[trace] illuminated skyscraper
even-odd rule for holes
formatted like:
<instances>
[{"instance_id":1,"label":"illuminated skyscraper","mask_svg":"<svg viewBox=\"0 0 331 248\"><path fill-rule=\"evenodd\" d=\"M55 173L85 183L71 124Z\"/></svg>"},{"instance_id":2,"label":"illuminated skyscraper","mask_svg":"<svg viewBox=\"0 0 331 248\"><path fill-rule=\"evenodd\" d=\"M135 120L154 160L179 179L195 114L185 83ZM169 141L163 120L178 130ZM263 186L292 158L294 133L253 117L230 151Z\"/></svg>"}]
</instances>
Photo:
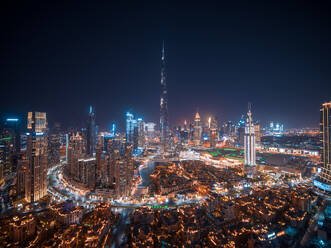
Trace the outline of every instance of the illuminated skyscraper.
<instances>
[{"instance_id":1,"label":"illuminated skyscraper","mask_svg":"<svg viewBox=\"0 0 331 248\"><path fill-rule=\"evenodd\" d=\"M211 148L215 148L216 147L217 135L217 122L215 118L211 117L210 116L208 120L209 136L210 146Z\"/></svg>"},{"instance_id":2,"label":"illuminated skyscraper","mask_svg":"<svg viewBox=\"0 0 331 248\"><path fill-rule=\"evenodd\" d=\"M4 177L12 173L16 172L17 164L18 159L20 154L20 137L19 120L16 118L7 118L6 120L0 128L0 183L3 175Z\"/></svg>"},{"instance_id":3,"label":"illuminated skyscraper","mask_svg":"<svg viewBox=\"0 0 331 248\"><path fill-rule=\"evenodd\" d=\"M113 137L117 136L116 135L116 124L114 123L112 123L110 131L110 135Z\"/></svg>"},{"instance_id":4,"label":"illuminated skyscraper","mask_svg":"<svg viewBox=\"0 0 331 248\"><path fill-rule=\"evenodd\" d=\"M199 113L197 112L195 116L194 124L193 139L194 145L200 145L202 132L202 128L201 124L200 117Z\"/></svg>"},{"instance_id":5,"label":"illuminated skyscraper","mask_svg":"<svg viewBox=\"0 0 331 248\"><path fill-rule=\"evenodd\" d=\"M317 186L322 193L329 198L331 198L331 101L326 103L322 104L322 108L320 110L320 128L322 139L321 156L321 160L323 164L322 173L321 171L320 177L316 180L314 180L314 185Z\"/></svg>"},{"instance_id":6,"label":"illuminated skyscraper","mask_svg":"<svg viewBox=\"0 0 331 248\"><path fill-rule=\"evenodd\" d=\"M146 123L145 121L144 125L144 129L145 137L147 137L149 141L152 141L153 137L154 139L155 133L155 128L156 124L151 122Z\"/></svg>"},{"instance_id":7,"label":"illuminated skyscraper","mask_svg":"<svg viewBox=\"0 0 331 248\"><path fill-rule=\"evenodd\" d=\"M89 108L89 116L87 132L87 140L86 147L87 147L86 151L87 155L92 156L94 152L95 153L97 137L97 130L95 120L95 110L91 105Z\"/></svg>"},{"instance_id":8,"label":"illuminated skyscraper","mask_svg":"<svg viewBox=\"0 0 331 248\"><path fill-rule=\"evenodd\" d=\"M47 195L47 155L48 151L47 146L47 124L46 113L40 112L28 112L28 123L27 127L29 132L27 144L27 158L29 166L26 177L26 182L25 197L28 202L33 202L37 201L43 197Z\"/></svg>"},{"instance_id":9,"label":"illuminated skyscraper","mask_svg":"<svg viewBox=\"0 0 331 248\"><path fill-rule=\"evenodd\" d=\"M137 137L137 145L139 148L143 148L145 144L145 133L144 128L145 124L142 118L138 118L137 121L137 132L138 130Z\"/></svg>"},{"instance_id":10,"label":"illuminated skyscraper","mask_svg":"<svg viewBox=\"0 0 331 248\"><path fill-rule=\"evenodd\" d=\"M163 43L162 51L161 64L161 85L160 106L160 136L161 150L165 151L167 147L169 142L169 133L168 112L168 98L167 94L166 75L166 69L165 52L164 41Z\"/></svg>"},{"instance_id":11,"label":"illuminated skyscraper","mask_svg":"<svg viewBox=\"0 0 331 248\"><path fill-rule=\"evenodd\" d=\"M245 125L244 150L245 148L245 165L254 166L256 165L256 141L254 125L253 123L251 110L250 103L248 109L246 124Z\"/></svg>"},{"instance_id":12,"label":"illuminated skyscraper","mask_svg":"<svg viewBox=\"0 0 331 248\"><path fill-rule=\"evenodd\" d=\"M47 129L47 122L46 113L44 112L28 112L27 127L28 130L32 130L34 132L41 133L46 131Z\"/></svg>"},{"instance_id":13,"label":"illuminated skyscraper","mask_svg":"<svg viewBox=\"0 0 331 248\"><path fill-rule=\"evenodd\" d=\"M256 144L260 145L261 143L261 127L259 122L256 122L254 126L256 139Z\"/></svg>"},{"instance_id":14,"label":"illuminated skyscraper","mask_svg":"<svg viewBox=\"0 0 331 248\"><path fill-rule=\"evenodd\" d=\"M134 115L132 113L128 112L126 114L126 142L130 144L133 144L134 142L134 138L135 130L137 126L137 120L134 119Z\"/></svg>"}]
</instances>

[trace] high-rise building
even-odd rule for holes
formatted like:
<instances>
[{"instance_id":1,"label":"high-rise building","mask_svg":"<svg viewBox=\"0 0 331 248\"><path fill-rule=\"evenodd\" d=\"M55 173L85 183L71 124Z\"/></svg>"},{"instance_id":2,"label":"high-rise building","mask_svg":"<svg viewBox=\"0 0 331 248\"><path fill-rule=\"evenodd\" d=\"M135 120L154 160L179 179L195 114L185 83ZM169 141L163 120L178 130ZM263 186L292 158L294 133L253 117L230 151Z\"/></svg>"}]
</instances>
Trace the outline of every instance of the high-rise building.
<instances>
[{"instance_id":1,"label":"high-rise building","mask_svg":"<svg viewBox=\"0 0 331 248\"><path fill-rule=\"evenodd\" d=\"M32 130L33 132L40 133L46 132L47 128L47 122L46 113L44 112L28 112L27 127L28 130Z\"/></svg>"},{"instance_id":2,"label":"high-rise building","mask_svg":"<svg viewBox=\"0 0 331 248\"><path fill-rule=\"evenodd\" d=\"M86 143L87 147L86 151L87 155L92 156L95 152L97 140L97 129L95 121L95 110L91 105L89 108L89 117L87 131L87 135L86 137L87 141Z\"/></svg>"},{"instance_id":3,"label":"high-rise building","mask_svg":"<svg viewBox=\"0 0 331 248\"><path fill-rule=\"evenodd\" d=\"M189 136L189 131L187 123L187 122L185 119L183 127L180 130L180 142L183 144L188 144L189 142L190 137Z\"/></svg>"},{"instance_id":4,"label":"high-rise building","mask_svg":"<svg viewBox=\"0 0 331 248\"><path fill-rule=\"evenodd\" d=\"M67 159L67 163L66 172L68 176L76 180L77 181L79 181L79 169L78 160L83 157L84 157L84 141L81 135L77 132L76 134L72 134L69 139L69 134L68 137L68 141L66 145L67 155L66 154Z\"/></svg>"},{"instance_id":5,"label":"high-rise building","mask_svg":"<svg viewBox=\"0 0 331 248\"><path fill-rule=\"evenodd\" d=\"M150 142L155 136L155 128L156 124L152 122L148 122L146 123L145 121L144 125L144 129L145 137L147 137Z\"/></svg>"},{"instance_id":6,"label":"high-rise building","mask_svg":"<svg viewBox=\"0 0 331 248\"><path fill-rule=\"evenodd\" d=\"M80 182L84 184L91 189L92 189L95 187L96 181L96 169L97 165L96 158L88 158L86 159L80 159L78 160L79 168Z\"/></svg>"},{"instance_id":7,"label":"high-rise building","mask_svg":"<svg viewBox=\"0 0 331 248\"><path fill-rule=\"evenodd\" d=\"M254 126L256 139L256 144L261 144L261 126L259 122L256 122Z\"/></svg>"},{"instance_id":8,"label":"high-rise building","mask_svg":"<svg viewBox=\"0 0 331 248\"><path fill-rule=\"evenodd\" d=\"M246 133L245 128L246 130L245 126L240 126L237 128L237 132L238 144L239 144L241 148L242 147L244 146L244 142Z\"/></svg>"},{"instance_id":9,"label":"high-rise building","mask_svg":"<svg viewBox=\"0 0 331 248\"><path fill-rule=\"evenodd\" d=\"M145 132L144 128L145 124L142 118L138 118L137 121L137 140L138 142L137 147L142 148L144 147L145 143Z\"/></svg>"},{"instance_id":10,"label":"high-rise building","mask_svg":"<svg viewBox=\"0 0 331 248\"><path fill-rule=\"evenodd\" d=\"M165 151L167 149L169 142L169 131L168 112L168 96L167 92L166 75L166 67L165 54L165 50L164 41L163 43L161 61L161 85L160 106L160 137L161 151Z\"/></svg>"},{"instance_id":11,"label":"high-rise building","mask_svg":"<svg viewBox=\"0 0 331 248\"><path fill-rule=\"evenodd\" d=\"M226 121L228 122L224 122L222 128L222 134L223 136L232 137L234 136L236 132L236 128L234 123L231 121Z\"/></svg>"},{"instance_id":12,"label":"high-rise building","mask_svg":"<svg viewBox=\"0 0 331 248\"><path fill-rule=\"evenodd\" d=\"M202 133L202 128L201 124L200 117L199 113L197 112L195 116L194 123L193 139L194 145L200 145Z\"/></svg>"},{"instance_id":13,"label":"high-rise building","mask_svg":"<svg viewBox=\"0 0 331 248\"><path fill-rule=\"evenodd\" d=\"M47 124L46 113L42 112L28 112L28 123L27 127L29 132L27 143L27 158L29 162L29 168L26 177L26 192L25 197L28 202L33 202L37 201L43 197L47 195L47 158L48 152L47 145L48 147L47 130Z\"/></svg>"},{"instance_id":14,"label":"high-rise building","mask_svg":"<svg viewBox=\"0 0 331 248\"><path fill-rule=\"evenodd\" d=\"M322 104L322 108L320 110L320 128L322 139L321 156L321 160L323 164L322 173L321 171L320 177L314 180L314 184L324 196L326 196L331 199L331 101L326 103Z\"/></svg>"},{"instance_id":15,"label":"high-rise building","mask_svg":"<svg viewBox=\"0 0 331 248\"><path fill-rule=\"evenodd\" d=\"M110 135L113 137L117 136L116 135L116 124L114 123L112 123L110 131Z\"/></svg>"},{"instance_id":16,"label":"high-rise building","mask_svg":"<svg viewBox=\"0 0 331 248\"><path fill-rule=\"evenodd\" d=\"M218 127L216 119L212 117L209 117L208 122L209 134L209 138L210 146L211 148L215 148L216 147L217 135L217 131Z\"/></svg>"},{"instance_id":17,"label":"high-rise building","mask_svg":"<svg viewBox=\"0 0 331 248\"><path fill-rule=\"evenodd\" d=\"M252 118L251 108L249 104L246 122L245 127L244 148L245 152L245 165L254 166L256 165L256 140L254 126Z\"/></svg>"},{"instance_id":18,"label":"high-rise building","mask_svg":"<svg viewBox=\"0 0 331 248\"><path fill-rule=\"evenodd\" d=\"M130 144L133 144L134 142L134 135L135 129L137 126L137 120L134 119L134 115L132 113L128 112L126 114L126 142Z\"/></svg>"},{"instance_id":19,"label":"high-rise building","mask_svg":"<svg viewBox=\"0 0 331 248\"><path fill-rule=\"evenodd\" d=\"M26 189L27 177L29 174L29 160L28 160L24 157L23 159L23 157L18 161L18 165L16 179L17 180L16 185L16 198L17 200L22 199L26 197Z\"/></svg>"},{"instance_id":20,"label":"high-rise building","mask_svg":"<svg viewBox=\"0 0 331 248\"><path fill-rule=\"evenodd\" d=\"M18 159L19 159L21 146L20 143L20 124L19 119L15 118L7 118L1 126L0 131L0 183L2 178L12 173L16 172Z\"/></svg>"}]
</instances>

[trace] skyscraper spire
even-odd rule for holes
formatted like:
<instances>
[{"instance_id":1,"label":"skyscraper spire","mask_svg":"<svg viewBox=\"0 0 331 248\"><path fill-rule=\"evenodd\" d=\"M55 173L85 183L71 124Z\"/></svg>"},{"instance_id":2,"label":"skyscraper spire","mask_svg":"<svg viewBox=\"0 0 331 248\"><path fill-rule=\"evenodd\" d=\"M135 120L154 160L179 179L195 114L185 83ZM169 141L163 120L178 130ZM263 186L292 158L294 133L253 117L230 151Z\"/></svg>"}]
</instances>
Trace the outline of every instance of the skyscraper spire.
<instances>
[{"instance_id":1,"label":"skyscraper spire","mask_svg":"<svg viewBox=\"0 0 331 248\"><path fill-rule=\"evenodd\" d=\"M162 46L162 54L161 58L163 62L165 59L165 44L163 39Z\"/></svg>"},{"instance_id":2,"label":"skyscraper spire","mask_svg":"<svg viewBox=\"0 0 331 248\"><path fill-rule=\"evenodd\" d=\"M161 84L160 105L160 137L161 149L162 151L166 150L166 147L168 143L169 135L168 111L168 106L167 108L168 102L167 92L166 79L166 74L165 51L164 40L162 45L161 66Z\"/></svg>"}]
</instances>

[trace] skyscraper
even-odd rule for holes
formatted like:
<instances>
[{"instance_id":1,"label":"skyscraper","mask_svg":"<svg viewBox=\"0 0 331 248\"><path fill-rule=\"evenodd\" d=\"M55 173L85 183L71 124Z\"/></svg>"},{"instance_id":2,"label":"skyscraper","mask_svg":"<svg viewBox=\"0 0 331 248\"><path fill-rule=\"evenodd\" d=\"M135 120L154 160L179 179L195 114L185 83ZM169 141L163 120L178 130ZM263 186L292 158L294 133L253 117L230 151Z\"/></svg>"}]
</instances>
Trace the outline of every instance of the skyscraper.
<instances>
[{"instance_id":1,"label":"skyscraper","mask_svg":"<svg viewBox=\"0 0 331 248\"><path fill-rule=\"evenodd\" d=\"M139 144L137 144L139 148L143 148L145 144L145 132L144 128L145 124L142 118L138 118L137 121L137 132L138 130L137 139L137 143Z\"/></svg>"},{"instance_id":2,"label":"skyscraper","mask_svg":"<svg viewBox=\"0 0 331 248\"><path fill-rule=\"evenodd\" d=\"M215 148L216 147L217 135L217 122L215 118L211 117L210 116L208 120L209 136L210 146L211 148Z\"/></svg>"},{"instance_id":3,"label":"skyscraper","mask_svg":"<svg viewBox=\"0 0 331 248\"><path fill-rule=\"evenodd\" d=\"M163 151L167 149L169 138L169 133L168 112L168 98L167 94L166 75L166 67L165 54L165 50L164 41L163 43L161 61L161 85L160 106L160 136L161 150Z\"/></svg>"},{"instance_id":4,"label":"skyscraper","mask_svg":"<svg viewBox=\"0 0 331 248\"><path fill-rule=\"evenodd\" d=\"M314 181L314 186L318 187L319 191L329 198L331 198L331 101L326 103L322 104L322 108L320 110L320 128L322 139L321 156L321 160L323 164L322 171L319 178Z\"/></svg>"},{"instance_id":5,"label":"skyscraper","mask_svg":"<svg viewBox=\"0 0 331 248\"><path fill-rule=\"evenodd\" d=\"M249 103L247 117L245 127L244 145L245 155L245 165L254 166L256 165L256 140L254 126L252 118L251 107Z\"/></svg>"},{"instance_id":6,"label":"skyscraper","mask_svg":"<svg viewBox=\"0 0 331 248\"><path fill-rule=\"evenodd\" d=\"M126 114L126 142L130 144L134 144L135 130L137 127L137 120L134 119L134 115L132 113L128 112Z\"/></svg>"},{"instance_id":7,"label":"skyscraper","mask_svg":"<svg viewBox=\"0 0 331 248\"><path fill-rule=\"evenodd\" d=\"M194 145L200 145L202 132L202 128L201 124L200 117L199 113L197 112L195 116L194 123L193 139Z\"/></svg>"},{"instance_id":8,"label":"skyscraper","mask_svg":"<svg viewBox=\"0 0 331 248\"><path fill-rule=\"evenodd\" d=\"M15 118L7 118L5 122L1 125L0 132L0 182L2 177L4 177L16 171L17 167L17 163L20 153L20 123L19 119Z\"/></svg>"},{"instance_id":9,"label":"skyscraper","mask_svg":"<svg viewBox=\"0 0 331 248\"><path fill-rule=\"evenodd\" d=\"M28 202L33 202L37 201L43 197L47 195L47 155L48 151L47 146L47 124L46 113L42 112L28 112L28 123L27 127L29 132L27 144L27 156L29 167L28 171L27 169L26 182L25 197Z\"/></svg>"},{"instance_id":10,"label":"skyscraper","mask_svg":"<svg viewBox=\"0 0 331 248\"><path fill-rule=\"evenodd\" d=\"M91 105L89 108L89 117L87 131L87 140L86 147L87 147L86 151L87 155L92 156L94 152L95 154L97 136L97 132L95 120L95 110Z\"/></svg>"}]
</instances>

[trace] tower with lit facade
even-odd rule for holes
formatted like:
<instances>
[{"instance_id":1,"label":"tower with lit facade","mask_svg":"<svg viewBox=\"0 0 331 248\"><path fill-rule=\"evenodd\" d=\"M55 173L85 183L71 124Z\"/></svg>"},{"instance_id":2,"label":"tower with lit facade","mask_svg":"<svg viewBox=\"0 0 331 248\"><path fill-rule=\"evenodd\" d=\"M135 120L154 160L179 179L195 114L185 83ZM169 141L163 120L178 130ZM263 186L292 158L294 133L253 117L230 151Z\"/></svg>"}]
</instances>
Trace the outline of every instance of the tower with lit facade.
<instances>
[{"instance_id":1,"label":"tower with lit facade","mask_svg":"<svg viewBox=\"0 0 331 248\"><path fill-rule=\"evenodd\" d=\"M25 183L26 187L25 192L26 192L25 197L28 202L33 202L37 201L43 197L47 195L47 156L48 152L47 145L48 147L47 130L47 124L46 113L42 112L28 112L28 123L27 127L28 129L27 152L28 168Z\"/></svg>"},{"instance_id":2,"label":"tower with lit facade","mask_svg":"<svg viewBox=\"0 0 331 248\"><path fill-rule=\"evenodd\" d=\"M2 180L2 178L12 173L16 172L18 160L20 153L20 123L19 119L15 118L7 118L4 123L1 124L0 131L0 183Z\"/></svg>"},{"instance_id":3,"label":"tower with lit facade","mask_svg":"<svg viewBox=\"0 0 331 248\"><path fill-rule=\"evenodd\" d=\"M94 152L95 154L96 149L97 131L95 120L95 110L91 105L89 108L89 117L87 131L86 150L87 155L92 156Z\"/></svg>"},{"instance_id":4,"label":"tower with lit facade","mask_svg":"<svg viewBox=\"0 0 331 248\"><path fill-rule=\"evenodd\" d=\"M209 136L210 146L211 148L215 148L216 147L217 137L217 123L215 118L211 117L210 116L208 120Z\"/></svg>"},{"instance_id":5,"label":"tower with lit facade","mask_svg":"<svg viewBox=\"0 0 331 248\"><path fill-rule=\"evenodd\" d=\"M135 137L137 130L137 120L135 119L133 114L129 112L127 112L126 115L126 142L129 144L134 144L135 142Z\"/></svg>"},{"instance_id":6,"label":"tower with lit facade","mask_svg":"<svg viewBox=\"0 0 331 248\"><path fill-rule=\"evenodd\" d=\"M194 123L193 138L193 142L195 146L200 145L201 140L202 130L201 122L199 113L197 112L195 116Z\"/></svg>"},{"instance_id":7,"label":"tower with lit facade","mask_svg":"<svg viewBox=\"0 0 331 248\"><path fill-rule=\"evenodd\" d=\"M163 43L161 61L161 85L160 106L160 138L161 150L163 151L167 149L169 138L169 132L168 111L168 98L167 94L166 75L166 69L165 52L164 41Z\"/></svg>"},{"instance_id":8,"label":"tower with lit facade","mask_svg":"<svg viewBox=\"0 0 331 248\"><path fill-rule=\"evenodd\" d=\"M244 145L244 149L245 155L244 153L245 161L245 165L251 166L255 166L256 164L256 141L254 125L253 123L251 109L250 105L249 103L247 117L245 127Z\"/></svg>"},{"instance_id":9,"label":"tower with lit facade","mask_svg":"<svg viewBox=\"0 0 331 248\"><path fill-rule=\"evenodd\" d=\"M322 104L322 108L320 110L320 128L322 140L321 155L321 159L323 166L320 176L314 181L314 185L318 188L319 192L331 199L331 101L326 103Z\"/></svg>"}]
</instances>

